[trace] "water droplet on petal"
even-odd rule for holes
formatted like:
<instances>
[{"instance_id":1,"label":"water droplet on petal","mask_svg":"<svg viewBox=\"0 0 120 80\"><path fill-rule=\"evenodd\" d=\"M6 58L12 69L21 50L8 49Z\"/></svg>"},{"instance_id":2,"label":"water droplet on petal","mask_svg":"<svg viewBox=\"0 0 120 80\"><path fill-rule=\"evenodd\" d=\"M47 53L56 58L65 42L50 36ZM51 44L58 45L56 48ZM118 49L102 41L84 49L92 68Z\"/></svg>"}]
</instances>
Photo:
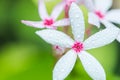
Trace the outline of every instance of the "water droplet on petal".
<instances>
[{"instance_id":1,"label":"water droplet on petal","mask_svg":"<svg viewBox=\"0 0 120 80\"><path fill-rule=\"evenodd\" d=\"M79 18L79 15L76 15L76 18Z\"/></svg>"}]
</instances>

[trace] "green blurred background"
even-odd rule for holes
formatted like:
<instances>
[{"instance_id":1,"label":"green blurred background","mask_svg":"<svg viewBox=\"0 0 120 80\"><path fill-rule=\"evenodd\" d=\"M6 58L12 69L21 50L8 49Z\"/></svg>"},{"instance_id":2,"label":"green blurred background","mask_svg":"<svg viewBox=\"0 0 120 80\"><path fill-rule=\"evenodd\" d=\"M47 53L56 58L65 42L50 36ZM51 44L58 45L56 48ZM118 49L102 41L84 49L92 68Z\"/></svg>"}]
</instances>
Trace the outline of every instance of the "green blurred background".
<instances>
[{"instance_id":1,"label":"green blurred background","mask_svg":"<svg viewBox=\"0 0 120 80\"><path fill-rule=\"evenodd\" d=\"M26 26L19 21L24 20L40 20L38 13L37 0L0 0L0 80L52 80L52 71L57 60L54 57L52 51L51 45L48 44L35 34L35 31L40 29L36 29L31 27ZM120 43L119 43L116 41L113 42L113 43L104 47L103 47L89 51L92 55L96 57L103 66L106 72L107 76L107 80L120 80ZM91 79L84 70L82 66L80 61L78 60L73 70L70 74L66 79L67 80L91 80ZM50 12L55 5L55 4L59 2L61 0L52 0L54 1L47 0L51 2L46 2L46 4ZM119 7L116 5L120 5L117 1L119 1L120 3L120 0L114 0L114 7L112 8Z\"/></svg>"}]
</instances>

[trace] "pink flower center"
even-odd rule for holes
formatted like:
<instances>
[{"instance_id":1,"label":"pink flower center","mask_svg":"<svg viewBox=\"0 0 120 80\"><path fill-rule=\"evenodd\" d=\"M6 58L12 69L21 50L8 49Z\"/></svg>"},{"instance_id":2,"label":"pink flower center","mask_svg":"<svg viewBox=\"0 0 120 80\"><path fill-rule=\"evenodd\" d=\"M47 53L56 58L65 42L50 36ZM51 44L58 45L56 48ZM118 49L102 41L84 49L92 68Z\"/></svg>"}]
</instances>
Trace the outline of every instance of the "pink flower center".
<instances>
[{"instance_id":1,"label":"pink flower center","mask_svg":"<svg viewBox=\"0 0 120 80\"><path fill-rule=\"evenodd\" d=\"M53 25L54 21L53 19L45 19L43 23L44 23L45 26L49 26Z\"/></svg>"},{"instance_id":2,"label":"pink flower center","mask_svg":"<svg viewBox=\"0 0 120 80\"><path fill-rule=\"evenodd\" d=\"M69 6L73 3L71 2L76 2L76 0L66 0L67 5Z\"/></svg>"},{"instance_id":3,"label":"pink flower center","mask_svg":"<svg viewBox=\"0 0 120 80\"><path fill-rule=\"evenodd\" d=\"M83 50L84 46L83 47L83 43L79 42L75 42L73 46L72 47L73 50L78 53Z\"/></svg>"},{"instance_id":4,"label":"pink flower center","mask_svg":"<svg viewBox=\"0 0 120 80\"><path fill-rule=\"evenodd\" d=\"M100 11L95 11L95 14L101 19L103 19L105 15Z\"/></svg>"}]
</instances>

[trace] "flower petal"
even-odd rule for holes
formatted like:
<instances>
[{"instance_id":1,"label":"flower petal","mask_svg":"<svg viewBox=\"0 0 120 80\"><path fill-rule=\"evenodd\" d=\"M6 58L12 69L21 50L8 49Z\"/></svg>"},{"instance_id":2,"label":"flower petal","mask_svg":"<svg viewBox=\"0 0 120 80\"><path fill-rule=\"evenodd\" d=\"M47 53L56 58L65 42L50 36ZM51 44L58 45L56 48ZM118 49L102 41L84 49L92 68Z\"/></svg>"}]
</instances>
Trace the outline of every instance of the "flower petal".
<instances>
[{"instance_id":1,"label":"flower petal","mask_svg":"<svg viewBox=\"0 0 120 80\"><path fill-rule=\"evenodd\" d=\"M73 46L74 41L68 36L62 32L56 30L48 29L44 29L46 30L37 31L36 34L38 35L47 42L53 45L56 45L67 48L71 48L72 44Z\"/></svg>"},{"instance_id":2,"label":"flower petal","mask_svg":"<svg viewBox=\"0 0 120 80\"><path fill-rule=\"evenodd\" d=\"M68 18L67 18L60 20L54 23L53 25L56 26L64 26L62 27L66 26L69 26L70 24L70 22Z\"/></svg>"},{"instance_id":3,"label":"flower petal","mask_svg":"<svg viewBox=\"0 0 120 80\"><path fill-rule=\"evenodd\" d=\"M39 6L38 10L39 12L39 16L40 16L43 21L44 19L49 17L47 12L46 7L44 1L45 0L39 0Z\"/></svg>"},{"instance_id":4,"label":"flower petal","mask_svg":"<svg viewBox=\"0 0 120 80\"><path fill-rule=\"evenodd\" d=\"M51 14L51 16L55 21L63 10L64 10L65 4L66 3L62 2L56 6L53 10Z\"/></svg>"},{"instance_id":5,"label":"flower petal","mask_svg":"<svg viewBox=\"0 0 120 80\"><path fill-rule=\"evenodd\" d=\"M117 41L120 42L120 32L119 35L117 37Z\"/></svg>"},{"instance_id":6,"label":"flower petal","mask_svg":"<svg viewBox=\"0 0 120 80\"><path fill-rule=\"evenodd\" d=\"M90 37L84 42L84 46L86 50L100 47L104 46L108 44L109 44L115 40L119 32L119 29L115 28L107 28L103 30L96 33Z\"/></svg>"},{"instance_id":7,"label":"flower petal","mask_svg":"<svg viewBox=\"0 0 120 80\"><path fill-rule=\"evenodd\" d=\"M73 50L68 51L60 60L59 60L55 66L55 67L53 71L53 80L64 80L69 74L72 70L74 66L76 61L77 55Z\"/></svg>"},{"instance_id":8,"label":"flower petal","mask_svg":"<svg viewBox=\"0 0 120 80\"><path fill-rule=\"evenodd\" d=\"M93 25L98 26L96 27L100 28L100 21L98 17L93 13L88 13L88 22Z\"/></svg>"},{"instance_id":9,"label":"flower petal","mask_svg":"<svg viewBox=\"0 0 120 80\"><path fill-rule=\"evenodd\" d=\"M116 38L120 43L120 29L118 27L107 21L103 21L105 22L101 22L106 26L104 27L111 28L115 28L119 30L118 36Z\"/></svg>"},{"instance_id":10,"label":"flower petal","mask_svg":"<svg viewBox=\"0 0 120 80\"><path fill-rule=\"evenodd\" d=\"M81 41L79 42L83 41L84 38L85 26L83 14L79 7L74 3L72 3L69 11L70 20L72 29L72 32L76 41Z\"/></svg>"},{"instance_id":11,"label":"flower petal","mask_svg":"<svg viewBox=\"0 0 120 80\"><path fill-rule=\"evenodd\" d=\"M21 22L26 25L29 26L31 26L37 28L44 28L43 22L37 21L30 21L22 20Z\"/></svg>"},{"instance_id":12,"label":"flower petal","mask_svg":"<svg viewBox=\"0 0 120 80\"><path fill-rule=\"evenodd\" d=\"M96 10L99 10L103 12L104 14L112 5L112 0L94 0L95 4Z\"/></svg>"},{"instance_id":13,"label":"flower petal","mask_svg":"<svg viewBox=\"0 0 120 80\"><path fill-rule=\"evenodd\" d=\"M94 9L94 7L93 0L82 0L84 4L87 8L89 11L93 11Z\"/></svg>"},{"instance_id":14,"label":"flower petal","mask_svg":"<svg viewBox=\"0 0 120 80\"><path fill-rule=\"evenodd\" d=\"M110 11L106 14L106 15L105 19L111 22L113 22L119 24L120 24L120 9L115 9Z\"/></svg>"},{"instance_id":15,"label":"flower petal","mask_svg":"<svg viewBox=\"0 0 120 80\"><path fill-rule=\"evenodd\" d=\"M83 51L79 54L78 55L81 61L84 68L89 75L89 77L90 75L92 79L95 80L106 80L106 77L105 72L103 68L99 62L91 55L88 53L84 51Z\"/></svg>"},{"instance_id":16,"label":"flower petal","mask_svg":"<svg viewBox=\"0 0 120 80\"><path fill-rule=\"evenodd\" d=\"M117 28L117 26L116 26L110 22L106 20L102 20L101 23L107 28ZM119 29L119 28L118 27L118 29Z\"/></svg>"}]
</instances>

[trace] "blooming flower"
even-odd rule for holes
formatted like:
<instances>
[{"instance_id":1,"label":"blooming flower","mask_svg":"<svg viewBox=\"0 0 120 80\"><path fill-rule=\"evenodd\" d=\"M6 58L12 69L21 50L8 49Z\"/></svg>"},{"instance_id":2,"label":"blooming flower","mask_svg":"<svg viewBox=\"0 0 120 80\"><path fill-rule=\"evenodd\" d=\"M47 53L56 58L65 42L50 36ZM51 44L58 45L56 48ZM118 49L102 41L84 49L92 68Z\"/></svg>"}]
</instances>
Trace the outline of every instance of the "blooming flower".
<instances>
[{"instance_id":1,"label":"blooming flower","mask_svg":"<svg viewBox=\"0 0 120 80\"><path fill-rule=\"evenodd\" d=\"M110 11L108 11L109 9L112 5L112 0L94 0L94 11L93 9L90 13L89 11L89 23L90 23L97 26L98 27L100 27L100 23L104 24L105 26L104 21L108 21L109 23L113 22L114 23L120 24L120 9L114 9ZM106 27L108 27L107 25Z\"/></svg>"},{"instance_id":2,"label":"blooming flower","mask_svg":"<svg viewBox=\"0 0 120 80\"><path fill-rule=\"evenodd\" d=\"M62 57L60 59L55 66L54 70L53 71L53 80L64 80L69 74L72 70L75 64L77 58L77 54L80 59L82 63L82 64L86 71L92 79L97 80L105 80L106 78L106 76L104 70L99 62L91 55L86 52L86 50L90 50L91 49L100 47L108 44L115 40L116 36L114 35L118 34L118 29L114 28L107 28L99 32L98 32L92 36L87 39L88 40L83 41L84 39L85 26L84 21L83 15L81 10L79 10L79 7L74 3L72 3L69 13L70 19L72 30L73 35L75 40L72 39L68 36L62 32L55 30L48 29L39 31L36 32L37 36L38 35L47 42L53 45L58 45L66 48L70 48L70 50ZM112 29L115 32L111 32Z\"/></svg>"},{"instance_id":3,"label":"blooming flower","mask_svg":"<svg viewBox=\"0 0 120 80\"><path fill-rule=\"evenodd\" d=\"M45 5L44 0L39 0L39 14L42 20L43 21L30 21L22 20L22 23L26 24L26 25L38 28L50 28L55 29L59 26L68 26L69 25L69 21L68 18L65 18L61 20L57 21L55 20L57 19L59 15L62 11L64 8L63 4L65 3L62 2L55 7L52 12L50 16L48 14L46 10L46 9Z\"/></svg>"}]
</instances>

